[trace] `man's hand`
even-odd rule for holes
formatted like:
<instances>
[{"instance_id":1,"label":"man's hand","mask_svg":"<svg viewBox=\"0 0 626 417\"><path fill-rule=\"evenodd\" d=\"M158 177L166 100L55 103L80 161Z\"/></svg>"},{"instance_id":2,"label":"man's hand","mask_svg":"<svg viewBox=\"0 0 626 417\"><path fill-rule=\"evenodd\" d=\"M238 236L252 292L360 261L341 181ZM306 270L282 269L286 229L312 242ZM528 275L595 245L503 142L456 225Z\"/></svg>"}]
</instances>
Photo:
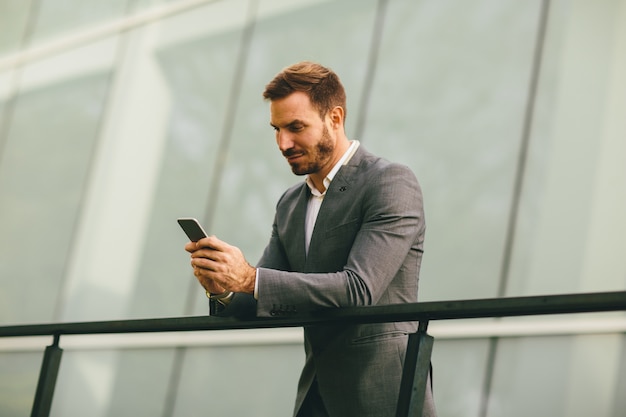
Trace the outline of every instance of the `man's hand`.
<instances>
[{"instance_id":1,"label":"man's hand","mask_svg":"<svg viewBox=\"0 0 626 417\"><path fill-rule=\"evenodd\" d=\"M240 249L220 240L214 236L201 239L197 242L190 242L185 246L185 250L191 253L191 264L194 269L194 274L202 286L212 294L218 294L227 291L239 292L252 294L254 290L257 270L246 261Z\"/></svg>"}]
</instances>

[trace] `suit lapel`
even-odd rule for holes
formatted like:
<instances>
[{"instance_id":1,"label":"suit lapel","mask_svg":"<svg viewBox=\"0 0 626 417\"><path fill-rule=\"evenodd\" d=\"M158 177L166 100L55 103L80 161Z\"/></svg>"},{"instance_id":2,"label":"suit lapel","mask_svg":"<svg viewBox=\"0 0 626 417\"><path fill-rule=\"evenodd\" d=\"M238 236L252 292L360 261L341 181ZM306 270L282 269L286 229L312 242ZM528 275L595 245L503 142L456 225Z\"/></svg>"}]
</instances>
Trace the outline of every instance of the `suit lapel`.
<instances>
[{"instance_id":1,"label":"suit lapel","mask_svg":"<svg viewBox=\"0 0 626 417\"><path fill-rule=\"evenodd\" d=\"M310 192L306 184L303 183L294 208L288 220L289 230L292 231L289 246L286 250L290 253L289 259L293 270L303 270L306 261L305 238L305 226L307 205Z\"/></svg>"},{"instance_id":2,"label":"suit lapel","mask_svg":"<svg viewBox=\"0 0 626 417\"><path fill-rule=\"evenodd\" d=\"M323 244L323 240L327 230L336 226L337 219L336 215L341 214L346 204L353 200L354 193L357 192L353 188L359 165L363 158L363 150L360 146L347 164L341 167L332 181L322 203L313 231L309 248L309 255L315 251L315 247L319 244ZM307 256L308 259L315 259L315 256ZM306 203L303 211L306 213ZM307 267L311 266L307 260ZM304 225L301 230L304 231Z\"/></svg>"}]
</instances>

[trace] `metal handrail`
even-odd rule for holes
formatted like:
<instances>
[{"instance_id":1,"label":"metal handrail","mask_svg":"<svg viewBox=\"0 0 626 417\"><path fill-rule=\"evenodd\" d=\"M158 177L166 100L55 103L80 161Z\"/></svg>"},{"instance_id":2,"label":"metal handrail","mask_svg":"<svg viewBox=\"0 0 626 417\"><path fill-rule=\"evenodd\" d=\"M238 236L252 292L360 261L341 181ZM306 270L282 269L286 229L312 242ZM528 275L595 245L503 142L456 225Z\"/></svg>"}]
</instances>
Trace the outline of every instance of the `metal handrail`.
<instances>
[{"instance_id":1,"label":"metal handrail","mask_svg":"<svg viewBox=\"0 0 626 417\"><path fill-rule=\"evenodd\" d=\"M369 323L463 319L564 314L626 310L626 291L496 298L490 299L456 300L333 309L326 309L295 317L251 318L241 319L229 317L190 316L181 317L81 322L67 322L0 326L0 337L94 334L165 332L292 327L346 323Z\"/></svg>"},{"instance_id":2,"label":"metal handrail","mask_svg":"<svg viewBox=\"0 0 626 417\"><path fill-rule=\"evenodd\" d=\"M320 325L420 321L419 331L410 336L398 405L397 416L420 415L424 397L424 390L432 348L433 338L426 333L429 320L442 320L584 313L616 311L626 311L626 291L552 295L411 303L390 305L317 310L304 315L274 318L246 318L195 316L147 319L14 325L0 327L0 337L54 336L53 344L47 347L45 352L31 416L48 416L62 352L58 342L62 335L110 334L218 330L251 329Z\"/></svg>"}]
</instances>

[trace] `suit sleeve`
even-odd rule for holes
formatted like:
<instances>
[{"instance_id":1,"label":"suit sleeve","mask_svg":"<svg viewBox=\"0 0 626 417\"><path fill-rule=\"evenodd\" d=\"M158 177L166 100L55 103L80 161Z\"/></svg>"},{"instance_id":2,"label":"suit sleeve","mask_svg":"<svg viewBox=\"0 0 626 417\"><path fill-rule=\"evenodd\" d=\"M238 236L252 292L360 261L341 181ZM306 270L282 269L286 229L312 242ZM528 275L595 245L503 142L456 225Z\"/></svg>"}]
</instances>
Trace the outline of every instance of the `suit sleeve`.
<instances>
[{"instance_id":1,"label":"suit sleeve","mask_svg":"<svg viewBox=\"0 0 626 417\"><path fill-rule=\"evenodd\" d=\"M413 173L406 167L396 164L389 164L364 180L359 201L363 215L362 220L344 265L339 271L324 273L311 273L289 272L283 268L274 268L276 262L280 262L280 254L274 259L276 248L271 241L268 249L272 255L271 262L259 268L259 297L257 307L257 316L273 316L278 306L294 314L319 308L334 307L363 306L377 304L392 282L403 268L415 271L411 279L415 282L415 298L417 291L417 273L421 256L425 225L421 189Z\"/></svg>"}]
</instances>

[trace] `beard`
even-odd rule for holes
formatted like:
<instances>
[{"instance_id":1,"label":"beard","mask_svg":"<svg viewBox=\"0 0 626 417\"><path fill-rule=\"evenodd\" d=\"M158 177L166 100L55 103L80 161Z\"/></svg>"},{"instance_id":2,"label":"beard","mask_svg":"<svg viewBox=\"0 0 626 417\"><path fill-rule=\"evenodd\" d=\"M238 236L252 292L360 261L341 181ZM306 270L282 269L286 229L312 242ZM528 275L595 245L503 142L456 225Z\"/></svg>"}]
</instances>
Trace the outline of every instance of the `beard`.
<instances>
[{"instance_id":1,"label":"beard","mask_svg":"<svg viewBox=\"0 0 626 417\"><path fill-rule=\"evenodd\" d=\"M306 155L308 155L311 159L311 160L299 163L297 162L290 164L293 174L300 176L310 174L320 171L328 162L331 158L335 148L335 145L326 126L324 127L321 138L312 151L307 151ZM290 154L297 153L297 151L292 152L285 152L284 156L290 156Z\"/></svg>"}]
</instances>

